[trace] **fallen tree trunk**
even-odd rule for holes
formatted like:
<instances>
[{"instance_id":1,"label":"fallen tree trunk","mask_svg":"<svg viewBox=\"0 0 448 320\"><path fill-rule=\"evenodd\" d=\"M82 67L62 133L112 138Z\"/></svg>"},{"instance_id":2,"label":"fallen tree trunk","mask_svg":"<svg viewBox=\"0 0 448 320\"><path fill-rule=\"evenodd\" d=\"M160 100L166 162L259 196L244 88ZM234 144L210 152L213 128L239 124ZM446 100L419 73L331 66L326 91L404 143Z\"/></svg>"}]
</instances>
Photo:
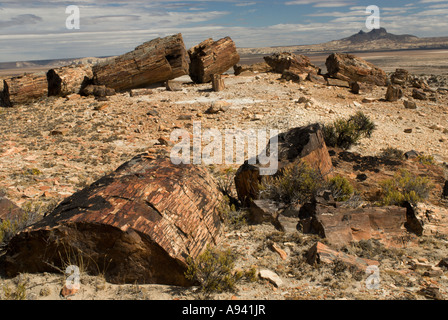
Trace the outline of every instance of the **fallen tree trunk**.
<instances>
[{"instance_id":1,"label":"fallen tree trunk","mask_svg":"<svg viewBox=\"0 0 448 320\"><path fill-rule=\"evenodd\" d=\"M209 244L216 245L222 235L220 206L222 197L214 180L205 168L191 165L174 165L169 158L150 160L144 155L140 155L119 167L116 171L102 178L90 186L66 199L50 214L29 228L17 235L9 242L5 256L5 270L10 277L22 272L52 272L57 268L64 269L68 263L73 265L83 262L86 273L95 274L104 273L106 280L112 283L153 283L185 286L193 284L185 276L187 257L196 258Z\"/></svg>"},{"instance_id":2,"label":"fallen tree trunk","mask_svg":"<svg viewBox=\"0 0 448 320\"><path fill-rule=\"evenodd\" d=\"M237 51L236 46L232 39L230 37L226 37L214 42L211 38L202 42L188 51L191 60L189 73L192 80L196 83L207 83L212 81L212 75L216 74L217 75L222 74L234 66L240 61L240 57Z\"/></svg>"},{"instance_id":3,"label":"fallen tree trunk","mask_svg":"<svg viewBox=\"0 0 448 320\"><path fill-rule=\"evenodd\" d=\"M60 96L64 97L73 93L80 94L85 87L91 83L93 76L92 67L85 65L80 66L67 66L59 68L51 69L47 72L48 90L48 96Z\"/></svg>"},{"instance_id":4,"label":"fallen tree trunk","mask_svg":"<svg viewBox=\"0 0 448 320\"><path fill-rule=\"evenodd\" d=\"M36 99L47 96L48 90L47 79L45 73L36 73L32 74L24 74L24 75L3 80L3 84L0 88L0 106L5 107L11 107L17 104L29 103Z\"/></svg>"},{"instance_id":5,"label":"fallen tree trunk","mask_svg":"<svg viewBox=\"0 0 448 320\"><path fill-rule=\"evenodd\" d=\"M163 38L158 38L138 46L135 50L120 56L104 61L93 67L94 80L94 84L101 85L120 91L136 88L141 88L152 84L169 80L188 74L190 60L181 34L177 34Z\"/></svg>"}]
</instances>

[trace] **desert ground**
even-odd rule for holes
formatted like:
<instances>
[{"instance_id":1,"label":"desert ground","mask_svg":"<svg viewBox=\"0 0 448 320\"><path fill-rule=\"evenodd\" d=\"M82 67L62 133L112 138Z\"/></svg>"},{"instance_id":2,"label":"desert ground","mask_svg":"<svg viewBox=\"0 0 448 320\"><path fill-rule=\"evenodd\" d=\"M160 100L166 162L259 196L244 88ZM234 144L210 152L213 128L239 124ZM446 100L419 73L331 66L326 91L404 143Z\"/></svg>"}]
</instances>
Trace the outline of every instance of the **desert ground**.
<instances>
[{"instance_id":1,"label":"desert ground","mask_svg":"<svg viewBox=\"0 0 448 320\"><path fill-rule=\"evenodd\" d=\"M372 136L349 150L361 160L344 159L342 150L334 149L331 157L341 164L335 169L367 193L378 187L375 181L393 175L397 166L377 162L374 170L362 164L366 156L377 157L386 146L406 151L414 150L434 157L435 163L427 166L408 160L398 166L431 175L437 185L425 207L440 217L433 230L420 237L419 246L404 248L387 248L375 242L347 247L345 252L380 261L381 283L379 290L366 289L366 275L339 265L311 266L304 261L303 255L318 238L313 235L279 232L271 224L227 226L222 247L231 249L237 256L236 266L243 271L251 267L269 269L277 273L284 284L278 287L267 280L241 281L236 291L204 297L195 287L187 288L160 285L110 284L101 276L82 275L80 291L66 298L59 295L66 279L61 272L41 274L23 274L12 279L1 276L0 285L13 291L22 288L26 299L37 300L60 299L87 300L186 299L278 300L291 299L381 299L433 299L424 289L436 287L443 298L448 296L448 279L446 271L433 277L411 267L416 260L435 266L448 255L447 204L439 198L446 177L442 174L448 159L448 95L440 95L438 101L418 101L416 110L405 109L402 100L395 102L382 102L387 88L377 87L372 91L355 95L347 88L327 86L310 82L297 83L281 80L278 74L264 73L236 76L230 72L224 78L226 90L214 93L208 84L193 84L187 76L176 80L182 84L182 91L171 92L161 85L152 86L152 94L132 98L127 91L110 97L105 101L96 101L93 97L45 98L34 103L0 110L0 179L2 189L12 201L22 206L29 204L47 211L63 199L112 171L138 153L159 154L168 152L169 148L159 142L160 137L169 139L172 128L182 128L191 131L193 121L201 121L203 128L252 128L284 130L317 122L328 123L361 110L375 122L377 129ZM358 54L390 73L401 66L414 74L448 76L448 51L425 51L370 53ZM215 102L223 100L231 104L228 111L207 115L206 110ZM313 63L323 67L326 55L310 56ZM213 166L210 170L218 177L222 177L226 166ZM373 183L357 183L356 176L364 172ZM241 64L257 62L260 58L243 56ZM287 254L284 258L272 248L273 242ZM312 102L307 105L297 101L303 96ZM6 298L4 289L0 297Z\"/></svg>"}]
</instances>

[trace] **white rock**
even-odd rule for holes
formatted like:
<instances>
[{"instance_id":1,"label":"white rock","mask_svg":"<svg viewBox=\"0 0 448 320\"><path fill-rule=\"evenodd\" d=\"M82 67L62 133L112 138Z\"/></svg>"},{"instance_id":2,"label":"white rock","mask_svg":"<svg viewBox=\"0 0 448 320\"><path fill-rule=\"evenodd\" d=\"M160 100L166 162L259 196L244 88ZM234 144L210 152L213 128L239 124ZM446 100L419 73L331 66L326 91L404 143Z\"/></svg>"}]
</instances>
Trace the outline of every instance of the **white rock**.
<instances>
[{"instance_id":1,"label":"white rock","mask_svg":"<svg viewBox=\"0 0 448 320\"><path fill-rule=\"evenodd\" d=\"M263 279L267 280L272 283L277 287L279 287L283 285L283 281L281 279L277 274L272 271L265 269L259 271L259 277Z\"/></svg>"}]
</instances>

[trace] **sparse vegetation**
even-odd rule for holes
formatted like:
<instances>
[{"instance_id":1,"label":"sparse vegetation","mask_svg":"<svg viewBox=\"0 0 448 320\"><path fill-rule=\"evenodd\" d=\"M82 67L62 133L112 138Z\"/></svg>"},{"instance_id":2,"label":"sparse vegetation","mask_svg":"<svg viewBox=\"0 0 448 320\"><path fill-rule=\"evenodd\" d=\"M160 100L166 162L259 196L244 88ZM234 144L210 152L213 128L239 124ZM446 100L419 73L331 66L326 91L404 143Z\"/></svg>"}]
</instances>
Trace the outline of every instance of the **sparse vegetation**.
<instances>
[{"instance_id":1,"label":"sparse vegetation","mask_svg":"<svg viewBox=\"0 0 448 320\"><path fill-rule=\"evenodd\" d=\"M425 165L431 165L435 164L435 161L434 156L430 155L428 155L420 154L417 158L419 162Z\"/></svg>"},{"instance_id":2,"label":"sparse vegetation","mask_svg":"<svg viewBox=\"0 0 448 320\"><path fill-rule=\"evenodd\" d=\"M321 188L324 180L318 171L311 168L307 163L300 161L298 164L287 166L279 175L274 177L267 176L260 186L260 194L261 198L274 200L274 201L286 203L303 202L310 200L313 195Z\"/></svg>"},{"instance_id":3,"label":"sparse vegetation","mask_svg":"<svg viewBox=\"0 0 448 320\"><path fill-rule=\"evenodd\" d=\"M388 179L382 182L381 185L383 196L382 200L380 202L381 205L403 205L406 201L414 204L425 200L428 196L433 186L428 178L415 175L406 170L400 170L392 179Z\"/></svg>"},{"instance_id":4,"label":"sparse vegetation","mask_svg":"<svg viewBox=\"0 0 448 320\"><path fill-rule=\"evenodd\" d=\"M308 201L320 190L328 190L332 192L333 196L336 200L341 202L349 200L354 193L354 188L347 179L339 175L326 180L318 171L313 169L306 163L302 161L295 165L289 166L284 169L279 176L273 177L266 177L260 186L261 194L261 198L268 199L288 204L298 202L302 203Z\"/></svg>"},{"instance_id":5,"label":"sparse vegetation","mask_svg":"<svg viewBox=\"0 0 448 320\"><path fill-rule=\"evenodd\" d=\"M225 251L220 251L207 245L207 249L195 259L187 258L188 268L185 274L186 278L193 281L198 281L200 285L199 287L202 292L207 294L212 293L220 293L228 291L234 291L236 288L236 283L243 278L244 274L241 272L234 271L236 257L229 249Z\"/></svg>"},{"instance_id":6,"label":"sparse vegetation","mask_svg":"<svg viewBox=\"0 0 448 320\"><path fill-rule=\"evenodd\" d=\"M400 161L404 159L404 152L398 148L388 147L381 150L380 157L381 158L385 160L396 160Z\"/></svg>"},{"instance_id":7,"label":"sparse vegetation","mask_svg":"<svg viewBox=\"0 0 448 320\"><path fill-rule=\"evenodd\" d=\"M218 209L225 224L232 229L238 229L246 225L247 225L246 214L247 216L247 211L242 209L237 209L235 205L230 203L230 197L224 196L223 200L220 205Z\"/></svg>"},{"instance_id":8,"label":"sparse vegetation","mask_svg":"<svg viewBox=\"0 0 448 320\"><path fill-rule=\"evenodd\" d=\"M343 149L348 149L352 146L357 144L360 139L371 136L376 127L376 125L362 112L360 111L347 119L338 119L331 124L324 126L323 134L327 146L334 147L339 147Z\"/></svg>"},{"instance_id":9,"label":"sparse vegetation","mask_svg":"<svg viewBox=\"0 0 448 320\"><path fill-rule=\"evenodd\" d=\"M329 179L328 184L328 189L331 190L336 201L342 202L346 201L350 199L354 192L354 188L346 178L339 175L337 175Z\"/></svg>"}]
</instances>

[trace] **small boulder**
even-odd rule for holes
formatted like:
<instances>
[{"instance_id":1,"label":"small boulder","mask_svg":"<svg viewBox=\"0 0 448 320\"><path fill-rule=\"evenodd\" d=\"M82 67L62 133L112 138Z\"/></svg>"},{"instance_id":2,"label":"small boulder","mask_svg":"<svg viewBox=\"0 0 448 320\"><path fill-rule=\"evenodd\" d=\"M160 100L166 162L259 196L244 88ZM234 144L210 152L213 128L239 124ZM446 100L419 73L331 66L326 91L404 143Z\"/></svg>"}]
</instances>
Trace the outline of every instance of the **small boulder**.
<instances>
[{"instance_id":1,"label":"small boulder","mask_svg":"<svg viewBox=\"0 0 448 320\"><path fill-rule=\"evenodd\" d=\"M402 98L403 94L403 89L402 91L401 87L394 85L389 85L386 94L386 98L385 96L386 101L393 102L397 101Z\"/></svg>"}]
</instances>

